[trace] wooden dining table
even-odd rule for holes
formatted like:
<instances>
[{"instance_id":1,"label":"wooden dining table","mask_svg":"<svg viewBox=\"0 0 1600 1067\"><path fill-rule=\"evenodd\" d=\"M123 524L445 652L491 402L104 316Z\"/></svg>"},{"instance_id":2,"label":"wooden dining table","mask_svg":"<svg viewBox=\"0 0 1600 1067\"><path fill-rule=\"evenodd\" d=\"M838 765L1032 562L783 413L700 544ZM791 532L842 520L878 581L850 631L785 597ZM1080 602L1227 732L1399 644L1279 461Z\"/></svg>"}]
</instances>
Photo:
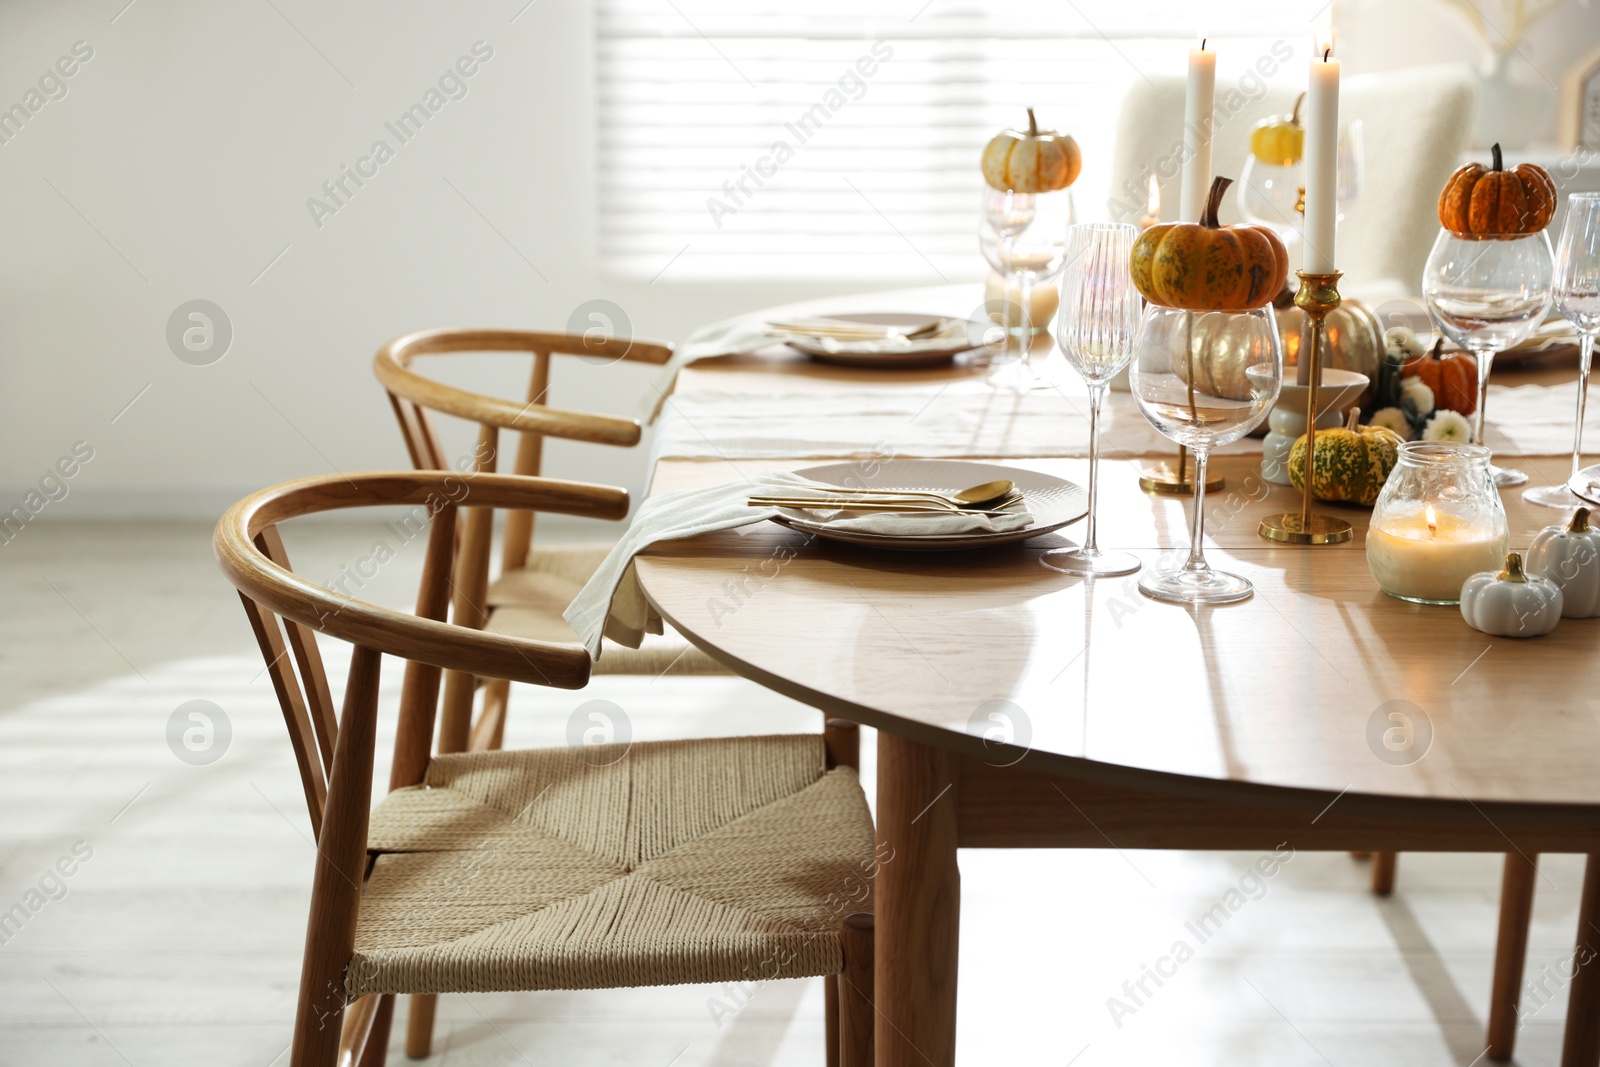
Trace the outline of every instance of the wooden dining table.
<instances>
[{"instance_id":1,"label":"wooden dining table","mask_svg":"<svg viewBox=\"0 0 1600 1067\"><path fill-rule=\"evenodd\" d=\"M1600 937L1600 620L1564 620L1550 636L1523 640L1487 636L1466 626L1457 608L1415 605L1383 595L1367 571L1365 537L1369 509L1320 504L1354 524L1354 539L1343 545L1291 546L1266 541L1256 532L1261 517L1298 508L1299 493L1261 479L1258 454L1217 456L1212 468L1227 484L1206 498L1206 546L1211 565L1249 577L1255 595L1227 606L1180 606L1143 597L1134 576L1094 579L1053 571L1039 557L1077 536L1078 526L1005 548L932 554L875 550L827 542L769 523L657 545L636 560L642 587L654 607L689 640L742 676L825 711L877 729L877 1064L946 1067L955 1061L961 848L1459 851L1534 856L1541 852L1588 853L1562 1065L1595 1067L1600 1045ZM831 395L982 389L981 370L967 364L903 371L833 368L781 348L691 363L678 380L676 397L703 395L737 413L741 398L782 398L799 412ZM1099 544L1154 560L1187 547L1190 499L1142 491L1139 470L1162 453L1103 458L1099 492ZM654 463L652 494L817 464L828 456L662 456ZM967 313L976 291L955 287L783 309L821 312L850 306ZM1565 513L1525 504L1516 489L1502 493L1515 549ZM1079 455L995 460L1085 483L1088 462ZM1531 366L1496 375L1495 382L1571 382L1573 368ZM1518 457L1536 484L1565 478L1565 457Z\"/></svg>"}]
</instances>

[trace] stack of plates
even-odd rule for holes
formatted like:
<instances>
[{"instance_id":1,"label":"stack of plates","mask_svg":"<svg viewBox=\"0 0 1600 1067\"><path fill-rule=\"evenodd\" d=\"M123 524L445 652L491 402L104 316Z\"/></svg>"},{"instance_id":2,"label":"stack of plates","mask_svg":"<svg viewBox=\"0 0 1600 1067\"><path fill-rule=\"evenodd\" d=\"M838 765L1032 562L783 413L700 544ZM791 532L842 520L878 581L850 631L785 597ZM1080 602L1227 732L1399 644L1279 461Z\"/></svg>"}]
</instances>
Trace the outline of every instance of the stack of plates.
<instances>
[{"instance_id":1,"label":"stack of plates","mask_svg":"<svg viewBox=\"0 0 1600 1067\"><path fill-rule=\"evenodd\" d=\"M769 329L790 346L820 361L848 366L882 368L925 367L947 362L960 353L983 345L985 331L966 320L911 313L864 313L812 316L768 322Z\"/></svg>"}]
</instances>

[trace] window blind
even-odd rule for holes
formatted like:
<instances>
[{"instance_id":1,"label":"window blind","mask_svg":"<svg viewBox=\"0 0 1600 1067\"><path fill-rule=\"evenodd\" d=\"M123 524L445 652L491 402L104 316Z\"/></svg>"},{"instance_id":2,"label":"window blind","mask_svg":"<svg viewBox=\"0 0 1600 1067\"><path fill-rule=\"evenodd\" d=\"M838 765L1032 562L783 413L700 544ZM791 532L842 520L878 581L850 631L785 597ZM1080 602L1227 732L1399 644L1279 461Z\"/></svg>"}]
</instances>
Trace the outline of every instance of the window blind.
<instances>
[{"instance_id":1,"label":"window blind","mask_svg":"<svg viewBox=\"0 0 1600 1067\"><path fill-rule=\"evenodd\" d=\"M1213 0L1205 5L1203 29L1192 0L971 3L817 0L785 10L758 0L601 0L597 15L597 99L600 249L607 274L628 279L696 280L870 278L886 284L922 285L981 277L977 240L981 184L977 162L983 145L1000 128L1025 124L1025 107L1034 107L1042 126L1073 134L1085 152L1085 172L1074 189L1079 218L1104 218L1105 184L1120 96L1131 78L1184 72L1187 52L1204 32L1221 54L1247 63L1284 39L1305 56L1316 10L1310 3Z\"/></svg>"}]
</instances>

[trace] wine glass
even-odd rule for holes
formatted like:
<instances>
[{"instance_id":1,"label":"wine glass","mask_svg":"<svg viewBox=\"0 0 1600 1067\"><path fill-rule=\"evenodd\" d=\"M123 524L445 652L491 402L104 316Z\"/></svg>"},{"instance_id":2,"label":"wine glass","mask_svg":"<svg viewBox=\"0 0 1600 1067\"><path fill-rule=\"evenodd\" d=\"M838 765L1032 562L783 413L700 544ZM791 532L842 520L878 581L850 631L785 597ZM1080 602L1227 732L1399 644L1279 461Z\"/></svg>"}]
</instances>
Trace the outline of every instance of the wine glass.
<instances>
[{"instance_id":1,"label":"wine glass","mask_svg":"<svg viewBox=\"0 0 1600 1067\"><path fill-rule=\"evenodd\" d=\"M1161 434L1195 453L1195 499L1188 556L1171 556L1145 571L1139 582L1140 590L1153 598L1186 603L1225 603L1250 597L1253 585L1241 576L1212 570L1203 556L1204 497L1208 451L1240 439L1263 421L1277 398L1282 376L1282 344L1271 305L1244 312L1194 312L1152 305L1144 313L1129 374L1130 388L1143 414Z\"/></svg>"},{"instance_id":2,"label":"wine glass","mask_svg":"<svg viewBox=\"0 0 1600 1067\"><path fill-rule=\"evenodd\" d=\"M1301 240L1304 218L1304 189L1303 160L1298 157L1277 162L1262 161L1254 152L1249 152L1242 170L1237 193L1237 206L1245 222L1271 228L1290 249ZM1336 156L1336 181L1337 225L1344 222L1347 209L1361 198L1364 188L1364 126L1360 119L1340 126Z\"/></svg>"},{"instance_id":3,"label":"wine glass","mask_svg":"<svg viewBox=\"0 0 1600 1067\"><path fill-rule=\"evenodd\" d=\"M1474 354L1478 367L1479 387L1475 441L1484 445L1486 400L1490 373L1495 354L1530 337L1552 305L1553 256L1546 232L1504 237L1463 237L1441 228L1426 265L1422 285L1426 305L1443 335ZM1505 487L1523 484L1529 477L1519 470L1490 467L1496 486Z\"/></svg>"},{"instance_id":4,"label":"wine glass","mask_svg":"<svg viewBox=\"0 0 1600 1067\"><path fill-rule=\"evenodd\" d=\"M1085 378L1090 399L1089 491L1086 537L1082 548L1050 550L1041 557L1047 566L1071 573L1096 576L1126 575L1140 569L1140 559L1124 551L1103 552L1098 548L1096 522L1099 446L1099 416L1110 382L1131 360L1140 321L1140 299L1132 283L1129 265L1137 230L1131 223L1083 223L1072 226L1068 234L1056 339L1068 363Z\"/></svg>"},{"instance_id":5,"label":"wine glass","mask_svg":"<svg viewBox=\"0 0 1600 1067\"><path fill-rule=\"evenodd\" d=\"M1031 333L1048 325L1031 323L1033 289L1059 276L1065 262L1066 233L1075 212L1070 189L1034 194L1008 192L986 187L983 206L984 216L979 245L990 265L1007 280L1007 288L1019 291L1020 325L1017 348L994 359L988 380L991 386L1023 393L1050 384L1039 377L1033 365Z\"/></svg>"},{"instance_id":6,"label":"wine glass","mask_svg":"<svg viewBox=\"0 0 1600 1067\"><path fill-rule=\"evenodd\" d=\"M1576 193L1570 197L1558 246L1556 270L1552 288L1555 307L1580 334L1580 355L1572 465L1568 484L1525 489L1522 497L1533 504L1571 509L1585 503L1567 487L1579 476L1587 386L1596 334L1600 334L1600 193Z\"/></svg>"}]
</instances>

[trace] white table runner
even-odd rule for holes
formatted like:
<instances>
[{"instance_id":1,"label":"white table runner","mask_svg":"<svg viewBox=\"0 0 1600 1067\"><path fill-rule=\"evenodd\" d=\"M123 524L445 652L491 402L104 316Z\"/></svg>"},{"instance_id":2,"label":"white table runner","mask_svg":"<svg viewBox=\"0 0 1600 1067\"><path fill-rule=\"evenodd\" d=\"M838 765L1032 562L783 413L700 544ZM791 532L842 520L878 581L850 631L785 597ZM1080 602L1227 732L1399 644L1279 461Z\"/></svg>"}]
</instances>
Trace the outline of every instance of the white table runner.
<instances>
[{"instance_id":1,"label":"white table runner","mask_svg":"<svg viewBox=\"0 0 1600 1067\"><path fill-rule=\"evenodd\" d=\"M697 388L672 395L666 403L654 447L655 458L728 459L818 458L845 459L868 456L1025 458L1082 457L1088 452L1088 398L1052 390L1020 395L992 392L970 381L958 384L875 390L871 392L756 395ZM1562 455L1571 451L1574 384L1555 386L1490 387L1488 443L1498 455ZM1102 457L1167 456L1176 447L1152 428L1128 394L1111 393L1104 405ZM1600 405L1589 406L1585 438L1591 448L1600 444ZM1248 438L1220 450L1219 454L1260 453L1260 440Z\"/></svg>"}]
</instances>

